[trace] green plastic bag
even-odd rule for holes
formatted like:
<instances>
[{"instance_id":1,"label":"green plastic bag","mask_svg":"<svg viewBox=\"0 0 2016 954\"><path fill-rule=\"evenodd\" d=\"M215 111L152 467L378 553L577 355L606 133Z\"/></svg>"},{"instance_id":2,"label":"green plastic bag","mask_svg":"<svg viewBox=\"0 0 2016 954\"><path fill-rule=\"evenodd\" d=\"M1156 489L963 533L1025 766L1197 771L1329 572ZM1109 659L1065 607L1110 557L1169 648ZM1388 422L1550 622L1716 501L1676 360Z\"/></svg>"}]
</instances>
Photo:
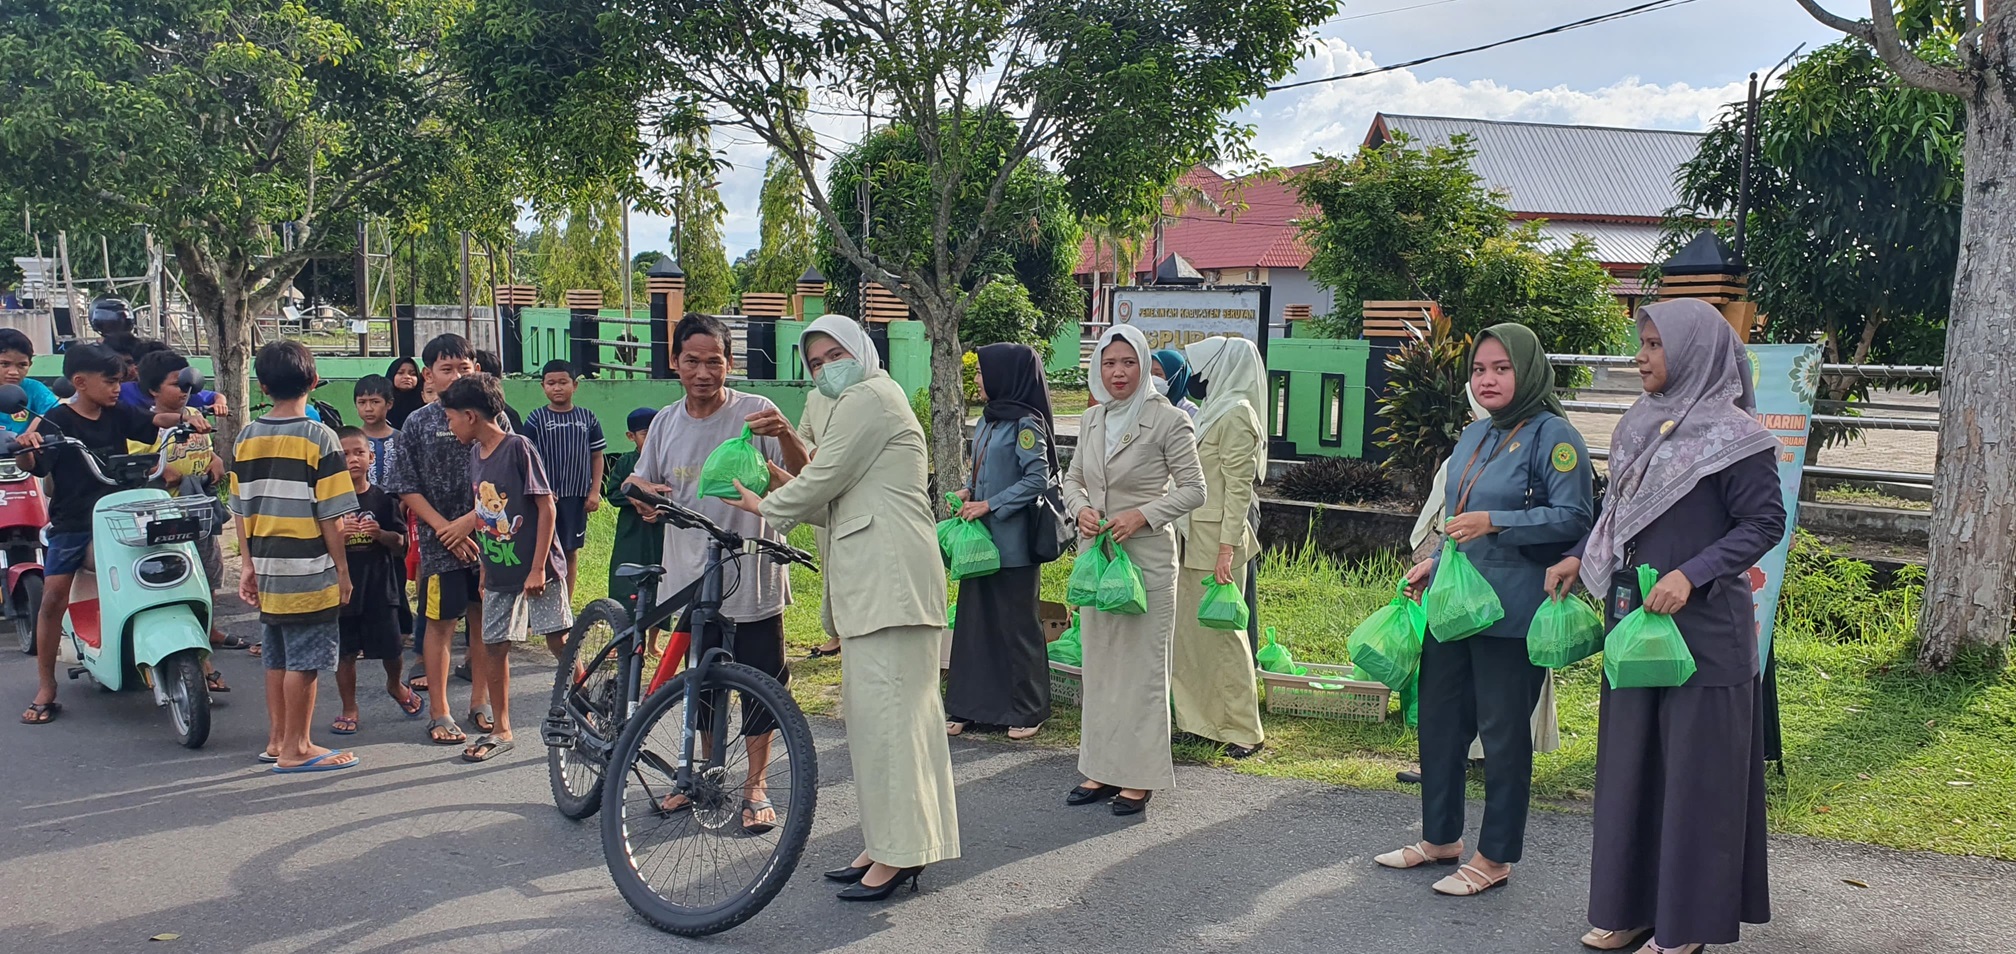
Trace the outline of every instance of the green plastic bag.
<instances>
[{"instance_id":1,"label":"green plastic bag","mask_svg":"<svg viewBox=\"0 0 2016 954\"><path fill-rule=\"evenodd\" d=\"M1529 661L1534 665L1552 669L1560 669L1600 652L1604 643L1603 620L1600 611L1585 598L1571 593L1558 599L1544 600L1535 613L1527 637Z\"/></svg>"},{"instance_id":2,"label":"green plastic bag","mask_svg":"<svg viewBox=\"0 0 2016 954\"><path fill-rule=\"evenodd\" d=\"M1279 642L1275 627L1267 627L1264 632L1264 641L1256 653L1256 662L1263 671L1289 675L1306 675L1307 669L1296 664L1286 646Z\"/></svg>"},{"instance_id":3,"label":"green plastic bag","mask_svg":"<svg viewBox=\"0 0 2016 954\"><path fill-rule=\"evenodd\" d=\"M955 517L941 523L939 529L940 542L951 580L956 581L989 575L1000 569L1000 553L987 528L978 520L968 520ZM947 494L948 503L956 509L960 502L956 495Z\"/></svg>"},{"instance_id":4,"label":"green plastic bag","mask_svg":"<svg viewBox=\"0 0 2016 954\"><path fill-rule=\"evenodd\" d=\"M1108 559L1104 551L1106 534L1102 533L1081 544L1068 580L1065 603L1075 607L1096 606L1100 580L1107 567Z\"/></svg>"},{"instance_id":5,"label":"green plastic bag","mask_svg":"<svg viewBox=\"0 0 2016 954\"><path fill-rule=\"evenodd\" d=\"M1440 642L1450 642L1476 635L1503 618L1503 609L1495 591L1458 547L1451 545L1443 549L1440 561L1423 601L1429 630Z\"/></svg>"},{"instance_id":6,"label":"green plastic bag","mask_svg":"<svg viewBox=\"0 0 2016 954\"><path fill-rule=\"evenodd\" d=\"M1249 623L1249 610L1243 595L1235 585L1219 584L1214 576L1208 576L1202 582L1204 593L1198 609L1198 622L1206 628L1222 630L1243 630Z\"/></svg>"},{"instance_id":7,"label":"green plastic bag","mask_svg":"<svg viewBox=\"0 0 2016 954\"><path fill-rule=\"evenodd\" d=\"M753 442L753 432L746 424L740 436L726 440L711 452L703 463L697 487L697 497L741 500L741 495L734 485L736 479L752 492L760 496L767 492L770 478L767 460Z\"/></svg>"},{"instance_id":8,"label":"green plastic bag","mask_svg":"<svg viewBox=\"0 0 2016 954\"><path fill-rule=\"evenodd\" d=\"M956 628L956 615L957 613L956 602L948 603L947 612L947 621L946 625L948 629Z\"/></svg>"},{"instance_id":9,"label":"green plastic bag","mask_svg":"<svg viewBox=\"0 0 2016 954\"><path fill-rule=\"evenodd\" d=\"M1376 611L1354 629L1347 639L1347 647L1354 669L1361 677L1376 681L1396 691L1404 691L1417 677L1427 613L1421 605L1406 596L1407 583L1404 577L1396 585L1396 595L1388 605Z\"/></svg>"},{"instance_id":10,"label":"green plastic bag","mask_svg":"<svg viewBox=\"0 0 2016 954\"><path fill-rule=\"evenodd\" d=\"M1072 666L1082 666L1082 649L1080 623L1078 615L1074 611L1070 627L1061 633L1057 639L1049 643L1045 650L1050 661Z\"/></svg>"},{"instance_id":11,"label":"green plastic bag","mask_svg":"<svg viewBox=\"0 0 2016 954\"><path fill-rule=\"evenodd\" d=\"M1695 674L1697 665L1672 617L1652 613L1641 605L1617 623L1604 641L1604 673L1613 689L1679 687ZM1638 567L1641 595L1647 595L1657 582L1658 573L1647 564Z\"/></svg>"},{"instance_id":12,"label":"green plastic bag","mask_svg":"<svg viewBox=\"0 0 2016 954\"><path fill-rule=\"evenodd\" d=\"M1100 576L1097 599L1094 605L1101 611L1118 615L1144 615L1147 611L1145 586L1142 574L1122 547L1109 537L1106 544L1112 551L1105 570Z\"/></svg>"}]
</instances>

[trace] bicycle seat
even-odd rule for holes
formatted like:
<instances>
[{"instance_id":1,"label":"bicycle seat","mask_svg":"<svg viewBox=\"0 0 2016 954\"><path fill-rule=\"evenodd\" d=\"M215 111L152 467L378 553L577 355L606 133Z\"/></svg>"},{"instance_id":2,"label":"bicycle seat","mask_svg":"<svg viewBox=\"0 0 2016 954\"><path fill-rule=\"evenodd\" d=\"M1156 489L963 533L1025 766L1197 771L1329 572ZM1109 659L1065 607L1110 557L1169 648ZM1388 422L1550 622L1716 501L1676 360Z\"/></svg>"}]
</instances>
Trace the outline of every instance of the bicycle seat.
<instances>
[{"instance_id":1,"label":"bicycle seat","mask_svg":"<svg viewBox=\"0 0 2016 954\"><path fill-rule=\"evenodd\" d=\"M614 572L616 577L627 580L646 581L655 582L663 577L666 569L660 564L641 565L641 564L626 563L618 566Z\"/></svg>"}]
</instances>

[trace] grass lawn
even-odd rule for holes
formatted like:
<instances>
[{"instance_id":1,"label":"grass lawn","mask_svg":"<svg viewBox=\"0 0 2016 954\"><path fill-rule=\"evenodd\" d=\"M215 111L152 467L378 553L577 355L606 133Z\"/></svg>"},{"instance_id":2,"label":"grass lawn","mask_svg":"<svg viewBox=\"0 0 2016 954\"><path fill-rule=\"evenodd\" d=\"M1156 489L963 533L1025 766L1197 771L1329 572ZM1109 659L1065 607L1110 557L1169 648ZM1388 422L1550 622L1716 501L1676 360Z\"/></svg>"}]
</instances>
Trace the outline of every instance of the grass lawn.
<instances>
[{"instance_id":1,"label":"grass lawn","mask_svg":"<svg viewBox=\"0 0 2016 954\"><path fill-rule=\"evenodd\" d=\"M1887 846L2016 860L2016 815L2008 810L2016 773L2016 671L1976 664L1943 676L1922 676L1912 668L1918 586L1872 592L1867 564L1838 559L1804 538L1794 553L1777 626L1780 699L1786 757L1783 776L1771 770L1769 821L1774 831ZM1389 599L1401 566L1390 560L1347 566L1315 553L1268 553L1260 577L1260 614L1301 662L1343 662L1349 629ZM1395 782L1393 772L1411 766L1417 741L1396 710L1386 723L1372 724L1267 716L1268 747L1253 759L1235 762L1200 747L1177 746L1177 759L1258 775L1291 777L1359 787L1413 791ZM1556 685L1562 749L1536 757L1534 791L1543 806L1584 812L1593 782L1599 677L1597 659L1558 672ZM816 575L794 567L791 580L799 601L787 611L786 630L794 662L793 692L808 713L835 715L840 667L838 660L805 661L804 651L822 642ZM607 507L592 516L577 606L604 594L614 511ZM1062 703L1034 744L1074 748L1079 727L1077 710ZM1061 600L1069 570L1068 559L1044 568L1044 596ZM800 527L791 540L812 550L810 531Z\"/></svg>"},{"instance_id":2,"label":"grass lawn","mask_svg":"<svg viewBox=\"0 0 2016 954\"><path fill-rule=\"evenodd\" d=\"M1053 416L1070 416L1083 414L1090 402L1089 390L1084 389L1074 389L1056 388L1051 393Z\"/></svg>"}]
</instances>

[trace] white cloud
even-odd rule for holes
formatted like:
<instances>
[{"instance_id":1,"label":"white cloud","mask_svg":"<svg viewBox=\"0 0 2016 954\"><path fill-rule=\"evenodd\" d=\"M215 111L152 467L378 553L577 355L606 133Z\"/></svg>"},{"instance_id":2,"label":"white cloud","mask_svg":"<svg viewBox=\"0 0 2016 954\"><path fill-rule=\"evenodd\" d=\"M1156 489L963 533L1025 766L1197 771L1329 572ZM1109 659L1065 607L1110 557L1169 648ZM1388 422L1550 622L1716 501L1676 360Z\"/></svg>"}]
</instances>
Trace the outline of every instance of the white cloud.
<instances>
[{"instance_id":1,"label":"white cloud","mask_svg":"<svg viewBox=\"0 0 2016 954\"><path fill-rule=\"evenodd\" d=\"M1703 130L1725 105L1744 97L1747 80L1714 87L1697 87L1684 82L1654 85L1629 76L1597 89L1578 89L1563 85L1540 89L1519 89L1491 80L1460 81L1442 77L1425 78L1404 69L1277 93L1248 110L1245 118L1257 128L1257 145L1275 162L1287 166L1306 161L1316 152L1343 153L1358 147L1377 112L1685 130ZM1324 38L1313 53L1302 60L1290 81L1359 72L1379 65L1372 56L1337 38Z\"/></svg>"}]
</instances>

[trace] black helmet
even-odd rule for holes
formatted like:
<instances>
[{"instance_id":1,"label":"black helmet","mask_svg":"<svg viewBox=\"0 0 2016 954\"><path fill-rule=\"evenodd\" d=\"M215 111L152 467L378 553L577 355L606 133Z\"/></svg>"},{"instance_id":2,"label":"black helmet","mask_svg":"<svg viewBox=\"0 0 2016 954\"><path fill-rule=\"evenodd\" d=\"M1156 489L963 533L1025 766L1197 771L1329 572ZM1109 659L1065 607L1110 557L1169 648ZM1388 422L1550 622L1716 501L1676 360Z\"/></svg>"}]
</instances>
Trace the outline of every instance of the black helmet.
<instances>
[{"instance_id":1,"label":"black helmet","mask_svg":"<svg viewBox=\"0 0 2016 954\"><path fill-rule=\"evenodd\" d=\"M130 304L122 298L106 296L94 300L90 305L89 325L103 337L132 334L133 326Z\"/></svg>"}]
</instances>

